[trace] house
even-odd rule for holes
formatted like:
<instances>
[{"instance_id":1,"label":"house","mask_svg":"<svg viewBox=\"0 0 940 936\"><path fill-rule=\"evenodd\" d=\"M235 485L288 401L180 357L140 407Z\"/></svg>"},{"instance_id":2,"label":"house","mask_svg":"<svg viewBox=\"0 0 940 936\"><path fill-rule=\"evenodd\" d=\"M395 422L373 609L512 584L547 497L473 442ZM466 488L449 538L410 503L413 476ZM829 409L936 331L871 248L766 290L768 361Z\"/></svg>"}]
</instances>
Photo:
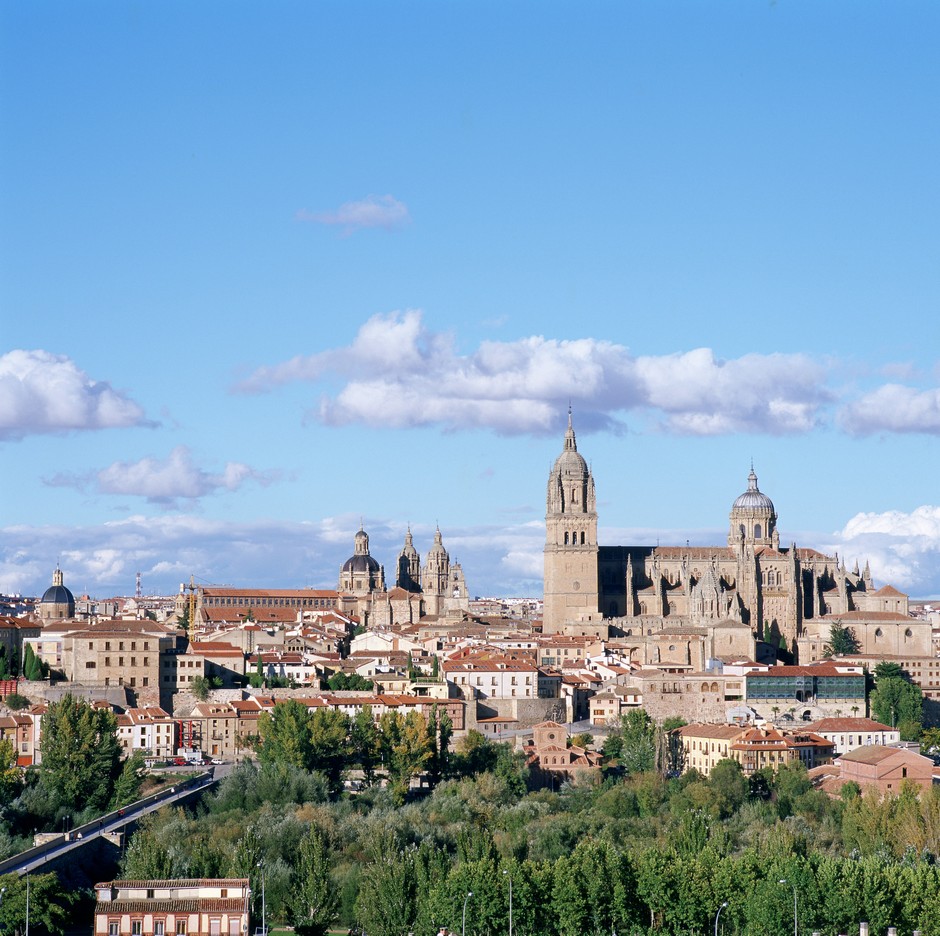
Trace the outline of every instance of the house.
<instances>
[{"instance_id":1,"label":"house","mask_svg":"<svg viewBox=\"0 0 940 936\"><path fill-rule=\"evenodd\" d=\"M94 921L94 936L216 936L242 936L249 931L250 891L248 879L177 879L173 880L119 880L96 884L96 901Z\"/></svg>"},{"instance_id":2,"label":"house","mask_svg":"<svg viewBox=\"0 0 940 936\"><path fill-rule=\"evenodd\" d=\"M883 794L897 794L905 784L911 784L925 792L932 786L934 765L931 759L904 748L866 745L843 754L834 761L832 765L812 772L811 776L823 790L831 795L837 795L843 784L850 781L857 783L864 790L874 789Z\"/></svg>"},{"instance_id":3,"label":"house","mask_svg":"<svg viewBox=\"0 0 940 936\"><path fill-rule=\"evenodd\" d=\"M839 718L821 719L806 726L812 731L835 743L835 754L839 755L865 745L893 746L900 743L900 731L868 718Z\"/></svg>"},{"instance_id":4,"label":"house","mask_svg":"<svg viewBox=\"0 0 940 936\"><path fill-rule=\"evenodd\" d=\"M598 753L576 745L569 745L567 727L555 721L546 721L534 726L532 741L524 746L528 766L536 778L546 785L570 781L592 780L600 777L602 756Z\"/></svg>"}]
</instances>

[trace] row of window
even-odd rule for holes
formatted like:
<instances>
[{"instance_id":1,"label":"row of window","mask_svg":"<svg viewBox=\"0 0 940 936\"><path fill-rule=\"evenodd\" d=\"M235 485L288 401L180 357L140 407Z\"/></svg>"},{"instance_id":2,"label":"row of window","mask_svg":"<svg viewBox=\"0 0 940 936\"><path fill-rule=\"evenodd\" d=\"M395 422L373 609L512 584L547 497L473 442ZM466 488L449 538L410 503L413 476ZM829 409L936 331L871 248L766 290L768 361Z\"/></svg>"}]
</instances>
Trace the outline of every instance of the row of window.
<instances>
[{"instance_id":1,"label":"row of window","mask_svg":"<svg viewBox=\"0 0 940 936\"><path fill-rule=\"evenodd\" d=\"M203 604L208 607L280 607L326 609L334 608L336 604L335 598L291 598L247 597L241 598L204 596Z\"/></svg>"},{"instance_id":2,"label":"row of window","mask_svg":"<svg viewBox=\"0 0 940 936\"><path fill-rule=\"evenodd\" d=\"M105 652L110 652L112 649L112 641L105 641ZM118 641L118 651L122 653L125 649L125 641ZM130 641L130 651L137 651L137 641ZM142 641L142 650L150 650L149 641ZM95 641L88 641L88 650L95 650Z\"/></svg>"},{"instance_id":3,"label":"row of window","mask_svg":"<svg viewBox=\"0 0 940 936\"><path fill-rule=\"evenodd\" d=\"M228 936L241 936L241 924L239 919L231 917L228 922ZM167 936L166 920L154 920L152 936ZM214 919L209 920L210 928L210 936L222 936L222 919ZM142 919L131 920L131 936L144 936ZM179 920L175 922L175 936L187 936L187 920ZM108 921L108 936L121 936L120 921Z\"/></svg>"},{"instance_id":4,"label":"row of window","mask_svg":"<svg viewBox=\"0 0 940 936\"><path fill-rule=\"evenodd\" d=\"M96 661L87 661L85 665L87 669L96 669ZM103 665L106 667L110 667L112 665L112 661L110 657L105 657ZM121 667L125 666L125 657L119 657L117 666ZM138 665L136 657L130 657L130 666L135 667ZM142 660L142 667L149 667L149 658L145 657Z\"/></svg>"}]
</instances>

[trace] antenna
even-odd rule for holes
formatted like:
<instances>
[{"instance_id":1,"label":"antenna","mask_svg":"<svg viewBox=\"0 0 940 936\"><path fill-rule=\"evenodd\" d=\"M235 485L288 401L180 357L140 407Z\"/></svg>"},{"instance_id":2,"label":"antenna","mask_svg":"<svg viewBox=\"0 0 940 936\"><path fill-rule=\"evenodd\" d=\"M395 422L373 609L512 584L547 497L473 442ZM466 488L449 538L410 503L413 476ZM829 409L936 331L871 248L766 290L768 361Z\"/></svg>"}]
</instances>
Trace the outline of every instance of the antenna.
<instances>
[{"instance_id":1,"label":"antenna","mask_svg":"<svg viewBox=\"0 0 940 936\"><path fill-rule=\"evenodd\" d=\"M142 597L142 587L141 572L137 571L136 575L136 579L135 598L139 601Z\"/></svg>"}]
</instances>

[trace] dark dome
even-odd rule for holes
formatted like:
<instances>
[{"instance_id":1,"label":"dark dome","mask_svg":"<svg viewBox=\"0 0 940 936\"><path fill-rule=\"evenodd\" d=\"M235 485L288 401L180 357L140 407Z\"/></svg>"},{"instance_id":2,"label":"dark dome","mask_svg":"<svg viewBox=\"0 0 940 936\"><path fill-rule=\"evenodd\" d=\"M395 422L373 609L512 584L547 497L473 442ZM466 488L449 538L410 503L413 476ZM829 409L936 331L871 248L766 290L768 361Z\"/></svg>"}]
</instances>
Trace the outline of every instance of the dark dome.
<instances>
[{"instance_id":1,"label":"dark dome","mask_svg":"<svg viewBox=\"0 0 940 936\"><path fill-rule=\"evenodd\" d=\"M357 554L349 558L342 566L342 572L378 572L380 567L376 559L369 555Z\"/></svg>"},{"instance_id":2,"label":"dark dome","mask_svg":"<svg viewBox=\"0 0 940 936\"><path fill-rule=\"evenodd\" d=\"M68 588L63 585L52 585L44 593L41 599L41 604L48 604L67 605L71 608L74 608L74 597Z\"/></svg>"}]
</instances>

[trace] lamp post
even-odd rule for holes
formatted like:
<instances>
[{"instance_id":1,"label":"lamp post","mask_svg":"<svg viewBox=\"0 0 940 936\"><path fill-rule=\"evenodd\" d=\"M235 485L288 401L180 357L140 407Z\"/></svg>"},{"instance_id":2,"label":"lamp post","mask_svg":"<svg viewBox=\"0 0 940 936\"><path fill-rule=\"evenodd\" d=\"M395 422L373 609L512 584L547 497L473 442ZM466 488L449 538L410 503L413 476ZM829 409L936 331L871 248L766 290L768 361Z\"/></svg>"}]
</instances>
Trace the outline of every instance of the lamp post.
<instances>
[{"instance_id":1,"label":"lamp post","mask_svg":"<svg viewBox=\"0 0 940 936\"><path fill-rule=\"evenodd\" d=\"M716 914L714 928L714 932L715 936L718 936L718 924L720 915L722 910L728 906L728 902L724 901L720 906Z\"/></svg>"},{"instance_id":2,"label":"lamp post","mask_svg":"<svg viewBox=\"0 0 940 936\"><path fill-rule=\"evenodd\" d=\"M465 936L466 909L468 900L472 895L472 891L468 891L463 904L462 923L461 936Z\"/></svg>"},{"instance_id":3,"label":"lamp post","mask_svg":"<svg viewBox=\"0 0 940 936\"><path fill-rule=\"evenodd\" d=\"M267 936L266 921L265 883L263 861L259 861L256 866L261 870L262 890L262 932L263 936Z\"/></svg>"},{"instance_id":4,"label":"lamp post","mask_svg":"<svg viewBox=\"0 0 940 936\"><path fill-rule=\"evenodd\" d=\"M508 876L509 888L509 936L512 936L512 878L507 869L503 869L503 875Z\"/></svg>"},{"instance_id":5,"label":"lamp post","mask_svg":"<svg viewBox=\"0 0 940 936\"><path fill-rule=\"evenodd\" d=\"M3 896L4 896L6 889L5 887L1 888L0 889L0 905L2 905Z\"/></svg>"},{"instance_id":6,"label":"lamp post","mask_svg":"<svg viewBox=\"0 0 940 936\"><path fill-rule=\"evenodd\" d=\"M29 872L27 869L26 876L26 904L25 927L25 936L29 936L29 920L30 898L30 881Z\"/></svg>"},{"instance_id":7,"label":"lamp post","mask_svg":"<svg viewBox=\"0 0 940 936\"><path fill-rule=\"evenodd\" d=\"M798 927L797 904L797 891L796 884L791 884L793 890L794 904L794 936L798 936ZM780 879L779 884L786 884L791 883L786 879Z\"/></svg>"}]
</instances>

